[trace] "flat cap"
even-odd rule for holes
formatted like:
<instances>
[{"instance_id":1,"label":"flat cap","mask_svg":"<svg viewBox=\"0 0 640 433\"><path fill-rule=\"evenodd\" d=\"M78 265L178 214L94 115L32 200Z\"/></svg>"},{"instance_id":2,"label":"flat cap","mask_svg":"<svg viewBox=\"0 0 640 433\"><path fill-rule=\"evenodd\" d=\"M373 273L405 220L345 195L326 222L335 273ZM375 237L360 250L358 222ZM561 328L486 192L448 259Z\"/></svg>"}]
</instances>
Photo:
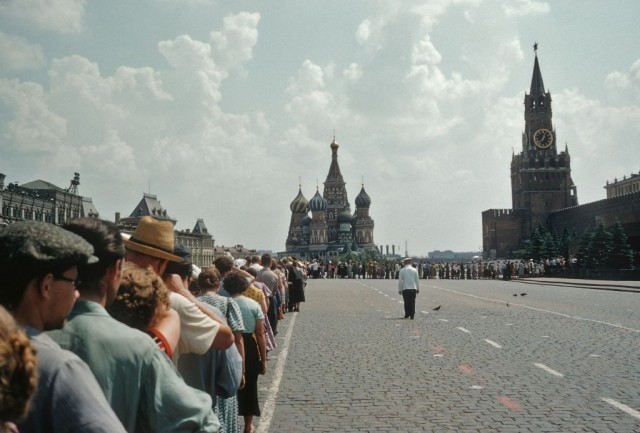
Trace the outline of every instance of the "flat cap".
<instances>
[{"instance_id":1,"label":"flat cap","mask_svg":"<svg viewBox=\"0 0 640 433\"><path fill-rule=\"evenodd\" d=\"M66 266L82 265L95 263L99 260L93 253L93 246L81 237L58 226L48 223L36 221L21 221L0 229L0 269L5 270L15 268L36 270Z\"/></svg>"}]
</instances>

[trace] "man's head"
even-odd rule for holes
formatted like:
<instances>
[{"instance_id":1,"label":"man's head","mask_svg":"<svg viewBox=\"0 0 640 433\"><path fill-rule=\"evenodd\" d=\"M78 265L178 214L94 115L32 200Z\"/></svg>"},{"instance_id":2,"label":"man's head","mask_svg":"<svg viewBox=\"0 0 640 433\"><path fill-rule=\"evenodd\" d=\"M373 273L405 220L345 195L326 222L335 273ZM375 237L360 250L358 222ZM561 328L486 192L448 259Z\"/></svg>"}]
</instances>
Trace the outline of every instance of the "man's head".
<instances>
[{"instance_id":1,"label":"man's head","mask_svg":"<svg viewBox=\"0 0 640 433\"><path fill-rule=\"evenodd\" d=\"M403 259L403 263L406 267L406 265L410 265L412 263L412 259L409 257L407 257Z\"/></svg>"},{"instance_id":2,"label":"man's head","mask_svg":"<svg viewBox=\"0 0 640 433\"><path fill-rule=\"evenodd\" d=\"M43 330L61 328L77 297L78 271L77 266L95 263L99 260L93 254L93 247L81 237L52 224L34 221L25 221L10 225L0 231L0 304L21 317L34 317L34 323L23 323Z\"/></svg>"},{"instance_id":3,"label":"man's head","mask_svg":"<svg viewBox=\"0 0 640 433\"><path fill-rule=\"evenodd\" d=\"M223 276L233 268L234 266L233 260L226 256L221 256L217 258L216 258L214 262L215 267L216 267L222 276Z\"/></svg>"},{"instance_id":4,"label":"man's head","mask_svg":"<svg viewBox=\"0 0 640 433\"><path fill-rule=\"evenodd\" d=\"M182 262L179 263L175 262L170 262L168 263L164 273L167 274L178 274L183 281L192 277L193 273L193 265L192 250L190 247L183 245L176 245L174 249L174 254L182 259Z\"/></svg>"},{"instance_id":5,"label":"man's head","mask_svg":"<svg viewBox=\"0 0 640 433\"><path fill-rule=\"evenodd\" d=\"M80 236L91 244L94 249L94 255L100 259L98 263L87 265L82 265L78 267L80 282L79 290L82 295L89 295L93 294L99 297L105 296L106 306L114 300L119 286L122 273L122 266L125 253L125 249L121 235L114 223L94 218L86 217L72 220L62 227L67 230Z\"/></svg>"},{"instance_id":6,"label":"man's head","mask_svg":"<svg viewBox=\"0 0 640 433\"><path fill-rule=\"evenodd\" d=\"M251 264L260 264L261 260L261 257L257 255L253 255L251 259Z\"/></svg>"},{"instance_id":7,"label":"man's head","mask_svg":"<svg viewBox=\"0 0 640 433\"><path fill-rule=\"evenodd\" d=\"M167 263L170 262L182 263L183 259L174 254L174 235L173 224L169 221L161 221L149 216L144 216L140 221L136 229L129 239L123 239L127 252L127 260L134 262L137 266L145 268L150 266L159 274L163 273Z\"/></svg>"},{"instance_id":8,"label":"man's head","mask_svg":"<svg viewBox=\"0 0 640 433\"><path fill-rule=\"evenodd\" d=\"M272 258L270 254L263 254L261 258L261 262L262 266L266 267L270 267L271 266Z\"/></svg>"}]
</instances>

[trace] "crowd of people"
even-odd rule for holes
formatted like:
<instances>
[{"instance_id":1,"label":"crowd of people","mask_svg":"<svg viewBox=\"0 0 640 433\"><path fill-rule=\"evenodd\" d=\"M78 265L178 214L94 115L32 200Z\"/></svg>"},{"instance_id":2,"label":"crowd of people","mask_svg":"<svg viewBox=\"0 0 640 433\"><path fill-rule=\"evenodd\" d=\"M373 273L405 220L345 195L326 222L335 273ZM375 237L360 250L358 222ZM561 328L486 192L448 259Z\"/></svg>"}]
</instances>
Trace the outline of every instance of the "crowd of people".
<instances>
[{"instance_id":1,"label":"crowd of people","mask_svg":"<svg viewBox=\"0 0 640 433\"><path fill-rule=\"evenodd\" d=\"M412 260L412 266L418 271L419 279L496 279L501 278L507 280L514 278L541 277L548 275L551 269L564 269L576 261L571 258L567 260L560 256L536 261L532 260L512 260L483 262L479 260L443 262L433 262L422 260ZM309 278L340 278L363 279L398 279L402 267L399 260L369 260L365 262L360 262L355 260L341 261L325 261L315 259L305 264Z\"/></svg>"},{"instance_id":2,"label":"crowd of people","mask_svg":"<svg viewBox=\"0 0 640 433\"><path fill-rule=\"evenodd\" d=\"M303 263L290 258L279 261L267 254L243 259L221 256L203 270L192 263L190 248L174 244L173 223L144 216L131 236L122 235L113 223L93 218L73 219L62 227L43 222L23 221L0 229L0 334L0 432L211 432L248 433L254 431L253 417L261 415L258 392L259 377L267 372L268 353L275 348L279 322L286 314L297 312L305 299L306 270Z\"/></svg>"}]
</instances>

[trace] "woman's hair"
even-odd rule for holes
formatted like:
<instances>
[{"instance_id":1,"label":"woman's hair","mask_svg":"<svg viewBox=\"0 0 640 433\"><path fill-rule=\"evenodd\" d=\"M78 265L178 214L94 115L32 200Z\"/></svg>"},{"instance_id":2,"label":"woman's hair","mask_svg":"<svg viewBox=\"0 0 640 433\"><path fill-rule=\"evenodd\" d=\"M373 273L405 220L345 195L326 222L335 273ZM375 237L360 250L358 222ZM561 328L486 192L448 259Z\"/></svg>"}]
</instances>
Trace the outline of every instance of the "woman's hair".
<instances>
[{"instance_id":1,"label":"woman's hair","mask_svg":"<svg viewBox=\"0 0 640 433\"><path fill-rule=\"evenodd\" d=\"M255 268L249 267L243 267L242 269L248 273L255 278L257 277L257 272Z\"/></svg>"},{"instance_id":2,"label":"woman's hair","mask_svg":"<svg viewBox=\"0 0 640 433\"><path fill-rule=\"evenodd\" d=\"M233 268L233 260L228 257L224 256L223 256L216 258L214 262L215 267L217 268L221 275L224 275L228 272Z\"/></svg>"},{"instance_id":3,"label":"woman's hair","mask_svg":"<svg viewBox=\"0 0 640 433\"><path fill-rule=\"evenodd\" d=\"M154 317L159 313L170 308L169 290L159 276L152 269L131 268L124 270L120 287L115 301L106 309L113 317L131 327L144 331L148 329Z\"/></svg>"},{"instance_id":4,"label":"woman's hair","mask_svg":"<svg viewBox=\"0 0 640 433\"><path fill-rule=\"evenodd\" d=\"M197 281L198 286L201 291L208 291L217 288L220 284L221 278L220 273L217 268L213 266L209 266L202 271L199 275Z\"/></svg>"},{"instance_id":5,"label":"woman's hair","mask_svg":"<svg viewBox=\"0 0 640 433\"><path fill-rule=\"evenodd\" d=\"M249 283L246 276L237 271L232 270L227 273L224 278L223 282L224 288L230 295L239 294L243 293L248 287Z\"/></svg>"},{"instance_id":6,"label":"woman's hair","mask_svg":"<svg viewBox=\"0 0 640 433\"><path fill-rule=\"evenodd\" d=\"M31 397L36 389L37 381L37 364L36 351L30 345L28 337L16 324L15 319L0 305L0 424L17 421L26 415Z\"/></svg>"},{"instance_id":7,"label":"woman's hair","mask_svg":"<svg viewBox=\"0 0 640 433\"><path fill-rule=\"evenodd\" d=\"M82 237L93 246L94 250L93 254L100 259L97 263L89 265L78 266L78 276L80 281L79 292L90 292L99 288L99 282L105 274L108 267L125 256L125 249L120 232L117 228L114 223L95 218L85 217L71 220L62 227Z\"/></svg>"}]
</instances>

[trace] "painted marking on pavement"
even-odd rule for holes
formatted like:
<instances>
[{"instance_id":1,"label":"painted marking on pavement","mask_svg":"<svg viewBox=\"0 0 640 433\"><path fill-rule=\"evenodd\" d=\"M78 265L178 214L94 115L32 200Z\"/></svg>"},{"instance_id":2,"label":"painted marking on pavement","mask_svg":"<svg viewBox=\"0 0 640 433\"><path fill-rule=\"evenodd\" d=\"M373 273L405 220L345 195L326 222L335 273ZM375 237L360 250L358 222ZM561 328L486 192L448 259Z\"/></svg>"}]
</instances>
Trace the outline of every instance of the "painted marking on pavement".
<instances>
[{"instance_id":1,"label":"painted marking on pavement","mask_svg":"<svg viewBox=\"0 0 640 433\"><path fill-rule=\"evenodd\" d=\"M260 420L260 424L257 426L256 433L268 433L272 419L274 414L275 404L281 381L283 377L284 369L288 353L288 349L297 315L292 315L292 318L290 322L284 339L284 343L274 370L274 380L269 388Z\"/></svg>"},{"instance_id":2,"label":"painted marking on pavement","mask_svg":"<svg viewBox=\"0 0 640 433\"><path fill-rule=\"evenodd\" d=\"M602 398L602 400L617 408L630 415L638 419L640 419L640 412L624 404L612 399L608 398Z\"/></svg>"},{"instance_id":3,"label":"painted marking on pavement","mask_svg":"<svg viewBox=\"0 0 640 433\"><path fill-rule=\"evenodd\" d=\"M543 364L539 363L534 363L534 367L535 366L555 376L559 377L563 377L563 374L555 370L554 370L547 366Z\"/></svg>"},{"instance_id":4,"label":"painted marking on pavement","mask_svg":"<svg viewBox=\"0 0 640 433\"><path fill-rule=\"evenodd\" d=\"M612 323L593 319L585 318L578 316L573 316L558 312L529 306L522 304L511 304L512 306L516 306L540 312L557 315L563 317L575 320L578 320L601 324L632 332L640 333L640 329L635 329ZM504 300L499 300L480 296L444 288L433 285L432 288L449 292L482 300L504 304Z\"/></svg>"},{"instance_id":5,"label":"painted marking on pavement","mask_svg":"<svg viewBox=\"0 0 640 433\"><path fill-rule=\"evenodd\" d=\"M467 364L463 363L459 365L458 364L458 369L465 375L469 375L474 373L474 369L470 366Z\"/></svg>"},{"instance_id":6,"label":"painted marking on pavement","mask_svg":"<svg viewBox=\"0 0 640 433\"><path fill-rule=\"evenodd\" d=\"M437 319L444 322L448 322L448 320L446 319Z\"/></svg>"},{"instance_id":7,"label":"painted marking on pavement","mask_svg":"<svg viewBox=\"0 0 640 433\"><path fill-rule=\"evenodd\" d=\"M510 398L505 396L499 396L496 400L504 406L511 410L521 410L522 406L521 405Z\"/></svg>"},{"instance_id":8,"label":"painted marking on pavement","mask_svg":"<svg viewBox=\"0 0 640 433\"><path fill-rule=\"evenodd\" d=\"M469 388L476 390L480 390L484 389L484 387L479 385L473 385Z\"/></svg>"},{"instance_id":9,"label":"painted marking on pavement","mask_svg":"<svg viewBox=\"0 0 640 433\"><path fill-rule=\"evenodd\" d=\"M470 333L472 332L462 327L457 327L457 329L463 332L471 334Z\"/></svg>"},{"instance_id":10,"label":"painted marking on pavement","mask_svg":"<svg viewBox=\"0 0 640 433\"><path fill-rule=\"evenodd\" d=\"M484 341L498 349L502 348L503 347L499 344L493 341L488 339L484 339Z\"/></svg>"}]
</instances>

